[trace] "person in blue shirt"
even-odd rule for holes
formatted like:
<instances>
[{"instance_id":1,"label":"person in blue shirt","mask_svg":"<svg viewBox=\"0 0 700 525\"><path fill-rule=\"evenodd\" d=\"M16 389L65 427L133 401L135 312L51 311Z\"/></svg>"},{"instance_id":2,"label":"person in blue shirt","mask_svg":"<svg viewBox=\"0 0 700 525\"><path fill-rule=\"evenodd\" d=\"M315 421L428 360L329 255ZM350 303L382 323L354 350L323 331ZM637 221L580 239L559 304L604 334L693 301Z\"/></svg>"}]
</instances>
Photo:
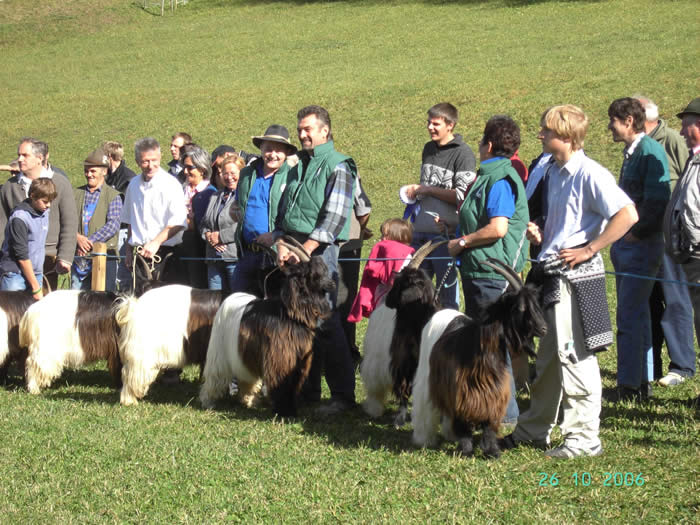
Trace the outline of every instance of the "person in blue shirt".
<instances>
[{"instance_id":1,"label":"person in blue shirt","mask_svg":"<svg viewBox=\"0 0 700 525\"><path fill-rule=\"evenodd\" d=\"M462 234L448 243L449 254L459 258L460 270L466 315L474 319L481 319L487 307L496 301L506 289L507 283L503 277L480 264L483 260L493 257L507 264L517 272L521 272L525 265L529 244L526 238L526 232L529 216L525 189L519 174L512 166L510 158L520 145L520 134L518 125L509 116L497 115L488 120L479 146L480 166L476 179L459 210L459 227ZM511 397L504 422L508 424L515 423L519 414L515 396L515 387L509 358L508 365L511 376Z\"/></svg>"},{"instance_id":2,"label":"person in blue shirt","mask_svg":"<svg viewBox=\"0 0 700 525\"><path fill-rule=\"evenodd\" d=\"M252 138L253 144L260 149L262 155L248 166L241 170L236 197L242 219L237 230L238 249L238 260L231 284L233 292L261 293L258 277L261 268L276 264L273 260L266 260L267 256L259 244L271 246L275 240L273 233L281 197L286 187L289 169L288 158L296 153L297 149L289 140L289 133L286 127L274 124L268 127L264 134Z\"/></svg>"}]
</instances>

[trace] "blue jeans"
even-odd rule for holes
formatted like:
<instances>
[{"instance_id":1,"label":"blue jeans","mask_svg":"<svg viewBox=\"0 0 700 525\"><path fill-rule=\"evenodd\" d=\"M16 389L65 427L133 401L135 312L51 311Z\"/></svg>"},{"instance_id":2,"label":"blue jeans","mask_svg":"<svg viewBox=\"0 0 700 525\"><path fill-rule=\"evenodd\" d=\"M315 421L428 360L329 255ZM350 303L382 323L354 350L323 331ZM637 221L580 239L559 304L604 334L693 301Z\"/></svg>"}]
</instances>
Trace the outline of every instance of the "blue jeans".
<instances>
[{"instance_id":1,"label":"blue jeans","mask_svg":"<svg viewBox=\"0 0 700 525\"><path fill-rule=\"evenodd\" d=\"M276 262L268 255L264 252L252 252L241 249L238 254L239 259L235 267L235 271L232 277L231 284L231 289L232 293L243 292L259 296L263 295L261 276L262 278L261 270L269 267L276 266Z\"/></svg>"},{"instance_id":2,"label":"blue jeans","mask_svg":"<svg viewBox=\"0 0 700 525\"><path fill-rule=\"evenodd\" d=\"M231 293L233 289L234 274L237 266L234 262L223 262L209 262L207 266L208 288L212 290L222 290L227 293Z\"/></svg>"},{"instance_id":3,"label":"blue jeans","mask_svg":"<svg viewBox=\"0 0 700 525\"><path fill-rule=\"evenodd\" d=\"M478 319L487 307L496 301L504 292L508 284L505 280L493 279L462 279L462 289L464 294L465 314L472 319ZM508 424L512 424L516 423L519 416L519 409L516 399L516 388L512 368L510 353L506 351L506 360L507 368L510 378L511 395L509 400L504 418L503 423Z\"/></svg>"},{"instance_id":4,"label":"blue jeans","mask_svg":"<svg viewBox=\"0 0 700 525\"><path fill-rule=\"evenodd\" d=\"M105 287L105 291L116 292L116 283L118 264L118 259L108 258L106 262ZM92 282L92 271L90 271L82 280L73 267L71 271L71 289L76 290L91 290Z\"/></svg>"},{"instance_id":5,"label":"blue jeans","mask_svg":"<svg viewBox=\"0 0 700 525\"><path fill-rule=\"evenodd\" d=\"M429 278L435 276L436 280L436 286L439 285L449 268L450 272L438 294L443 307L451 309L459 310L459 299L458 270L456 266L450 266L451 261L448 259L442 259L432 260L433 257L437 258L450 257L447 249L447 245L443 245L431 253L428 259L424 260L420 267L427 272ZM421 246L430 240L436 241L440 240L444 240L444 237L428 233L414 232L411 245L416 250Z\"/></svg>"},{"instance_id":6,"label":"blue jeans","mask_svg":"<svg viewBox=\"0 0 700 525\"><path fill-rule=\"evenodd\" d=\"M642 383L648 382L649 362L653 360L652 355L651 325L649 301L654 281L630 276L616 275L617 303L617 385L639 390ZM624 272L637 275L655 277L662 262L663 248L663 240L659 234L654 237L634 242L629 242L621 239L614 243L609 254L616 272Z\"/></svg>"},{"instance_id":7,"label":"blue jeans","mask_svg":"<svg viewBox=\"0 0 700 525\"><path fill-rule=\"evenodd\" d=\"M7 272L0 277L0 290L5 291L32 291L22 273L11 272ZM35 273L35 276L41 287L44 274L41 273Z\"/></svg>"},{"instance_id":8,"label":"blue jeans","mask_svg":"<svg viewBox=\"0 0 700 525\"><path fill-rule=\"evenodd\" d=\"M670 358L669 370L687 377L692 377L696 371L695 358L693 313L689 290L687 285L683 284L662 282L666 307L661 322ZM684 284L687 280L682 265L676 263L664 252L663 259L663 279L679 281Z\"/></svg>"}]
</instances>

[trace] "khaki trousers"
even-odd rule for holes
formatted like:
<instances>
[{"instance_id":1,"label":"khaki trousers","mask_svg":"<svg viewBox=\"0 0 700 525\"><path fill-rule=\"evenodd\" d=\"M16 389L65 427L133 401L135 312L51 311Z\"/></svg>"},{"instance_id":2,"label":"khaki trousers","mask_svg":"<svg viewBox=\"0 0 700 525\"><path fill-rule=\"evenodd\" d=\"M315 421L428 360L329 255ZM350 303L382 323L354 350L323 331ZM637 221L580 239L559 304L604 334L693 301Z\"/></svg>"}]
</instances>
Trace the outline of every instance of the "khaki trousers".
<instances>
[{"instance_id":1,"label":"khaki trousers","mask_svg":"<svg viewBox=\"0 0 700 525\"><path fill-rule=\"evenodd\" d=\"M559 407L563 412L563 420L560 426L565 446L588 449L600 445L599 434L602 388L597 358L585 349L579 312L572 297L572 292L568 281L561 279L561 301L545 311L548 333L540 342L536 363L536 376L531 388L531 398L530 407L520 415L513 437L517 441L538 441L550 443L550 434L556 423Z\"/></svg>"}]
</instances>

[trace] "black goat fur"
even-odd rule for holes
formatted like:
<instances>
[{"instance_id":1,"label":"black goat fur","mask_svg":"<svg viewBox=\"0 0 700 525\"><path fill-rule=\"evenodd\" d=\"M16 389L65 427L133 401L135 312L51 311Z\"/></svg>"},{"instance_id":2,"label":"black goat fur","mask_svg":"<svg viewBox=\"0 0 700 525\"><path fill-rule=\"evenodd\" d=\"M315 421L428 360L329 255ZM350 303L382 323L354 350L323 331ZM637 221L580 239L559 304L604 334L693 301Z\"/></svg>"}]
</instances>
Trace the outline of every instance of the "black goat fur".
<instances>
[{"instance_id":1,"label":"black goat fur","mask_svg":"<svg viewBox=\"0 0 700 525\"><path fill-rule=\"evenodd\" d=\"M242 316L239 335L239 351L243 362L250 371L263 379L273 404L273 411L281 417L294 417L297 413L297 398L311 366L313 341L318 324L332 313L325 295L335 289L335 283L329 278L327 268L321 257L312 257L310 261L282 267L282 278L278 296L268 299L261 299L251 302Z\"/></svg>"},{"instance_id":2,"label":"black goat fur","mask_svg":"<svg viewBox=\"0 0 700 525\"><path fill-rule=\"evenodd\" d=\"M508 291L486 310L481 319L475 320L462 316L453 319L433 347L430 357L430 376L429 380L430 398L437 409L452 420L452 428L459 441L463 455L473 454L472 433L477 426L483 430L480 446L487 457L500 457L500 452L496 436L510 397L510 376L507 370L506 351L515 356L525 352L533 356L533 338L545 336L547 328L545 318L539 303L536 289L528 285L516 292Z\"/></svg>"},{"instance_id":3,"label":"black goat fur","mask_svg":"<svg viewBox=\"0 0 700 525\"><path fill-rule=\"evenodd\" d=\"M391 361L390 365L393 382L393 392L399 402L401 408L406 409L412 392L413 382L418 364L422 329L438 309L435 304L435 289L432 281L424 270L413 268L405 268L396 276L391 288L386 297L385 306L396 310L396 322L389 349Z\"/></svg>"}]
</instances>

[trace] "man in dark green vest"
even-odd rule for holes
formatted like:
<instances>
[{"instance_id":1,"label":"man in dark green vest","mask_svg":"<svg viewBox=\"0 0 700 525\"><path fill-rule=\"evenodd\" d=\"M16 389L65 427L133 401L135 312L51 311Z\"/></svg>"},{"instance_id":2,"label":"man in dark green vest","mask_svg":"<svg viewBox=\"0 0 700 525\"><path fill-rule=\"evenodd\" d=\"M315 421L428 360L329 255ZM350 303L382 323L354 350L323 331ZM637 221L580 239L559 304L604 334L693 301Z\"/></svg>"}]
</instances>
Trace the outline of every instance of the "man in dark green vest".
<instances>
[{"instance_id":1,"label":"man in dark green vest","mask_svg":"<svg viewBox=\"0 0 700 525\"><path fill-rule=\"evenodd\" d=\"M105 290L114 291L116 287L117 261L116 260L122 203L120 193L105 183L105 178L110 165L108 155L101 149L96 149L84 160L84 170L86 184L74 190L78 219L76 255L71 271L71 288L87 290L91 289L91 260L88 256L93 250L93 242L103 242L107 244L107 254L113 257L107 259Z\"/></svg>"},{"instance_id":2,"label":"man in dark green vest","mask_svg":"<svg viewBox=\"0 0 700 525\"><path fill-rule=\"evenodd\" d=\"M353 190L357 172L353 159L336 151L334 147L329 113L321 106L308 106L298 111L298 136L303 149L299 154L299 162L290 172L277 221L276 232L291 235L303 244L308 253L322 257L334 282L338 282L338 262L339 244L348 239L353 202ZM348 343L344 335L336 307L336 294L331 294L329 301L333 310L332 317L321 325L314 343L314 357L311 371L302 394L308 401L320 400L321 388L321 370L325 368L325 376L331 392L331 402L318 411L323 415L331 415L347 410L355 405L354 393L355 383L354 367ZM277 260L282 264L298 262L295 255L280 247Z\"/></svg>"},{"instance_id":3,"label":"man in dark green vest","mask_svg":"<svg viewBox=\"0 0 700 525\"><path fill-rule=\"evenodd\" d=\"M487 121L479 146L480 166L476 179L459 210L459 228L462 234L448 244L449 254L459 258L466 315L478 320L490 305L498 300L508 285L502 276L479 263L491 257L501 260L517 272L522 272L530 246L525 234L529 216L525 189L519 175L512 166L510 158L518 149L520 144L520 130L512 118L498 114ZM519 414L509 354L506 355L511 379L511 393L504 424L515 424Z\"/></svg>"}]
</instances>

